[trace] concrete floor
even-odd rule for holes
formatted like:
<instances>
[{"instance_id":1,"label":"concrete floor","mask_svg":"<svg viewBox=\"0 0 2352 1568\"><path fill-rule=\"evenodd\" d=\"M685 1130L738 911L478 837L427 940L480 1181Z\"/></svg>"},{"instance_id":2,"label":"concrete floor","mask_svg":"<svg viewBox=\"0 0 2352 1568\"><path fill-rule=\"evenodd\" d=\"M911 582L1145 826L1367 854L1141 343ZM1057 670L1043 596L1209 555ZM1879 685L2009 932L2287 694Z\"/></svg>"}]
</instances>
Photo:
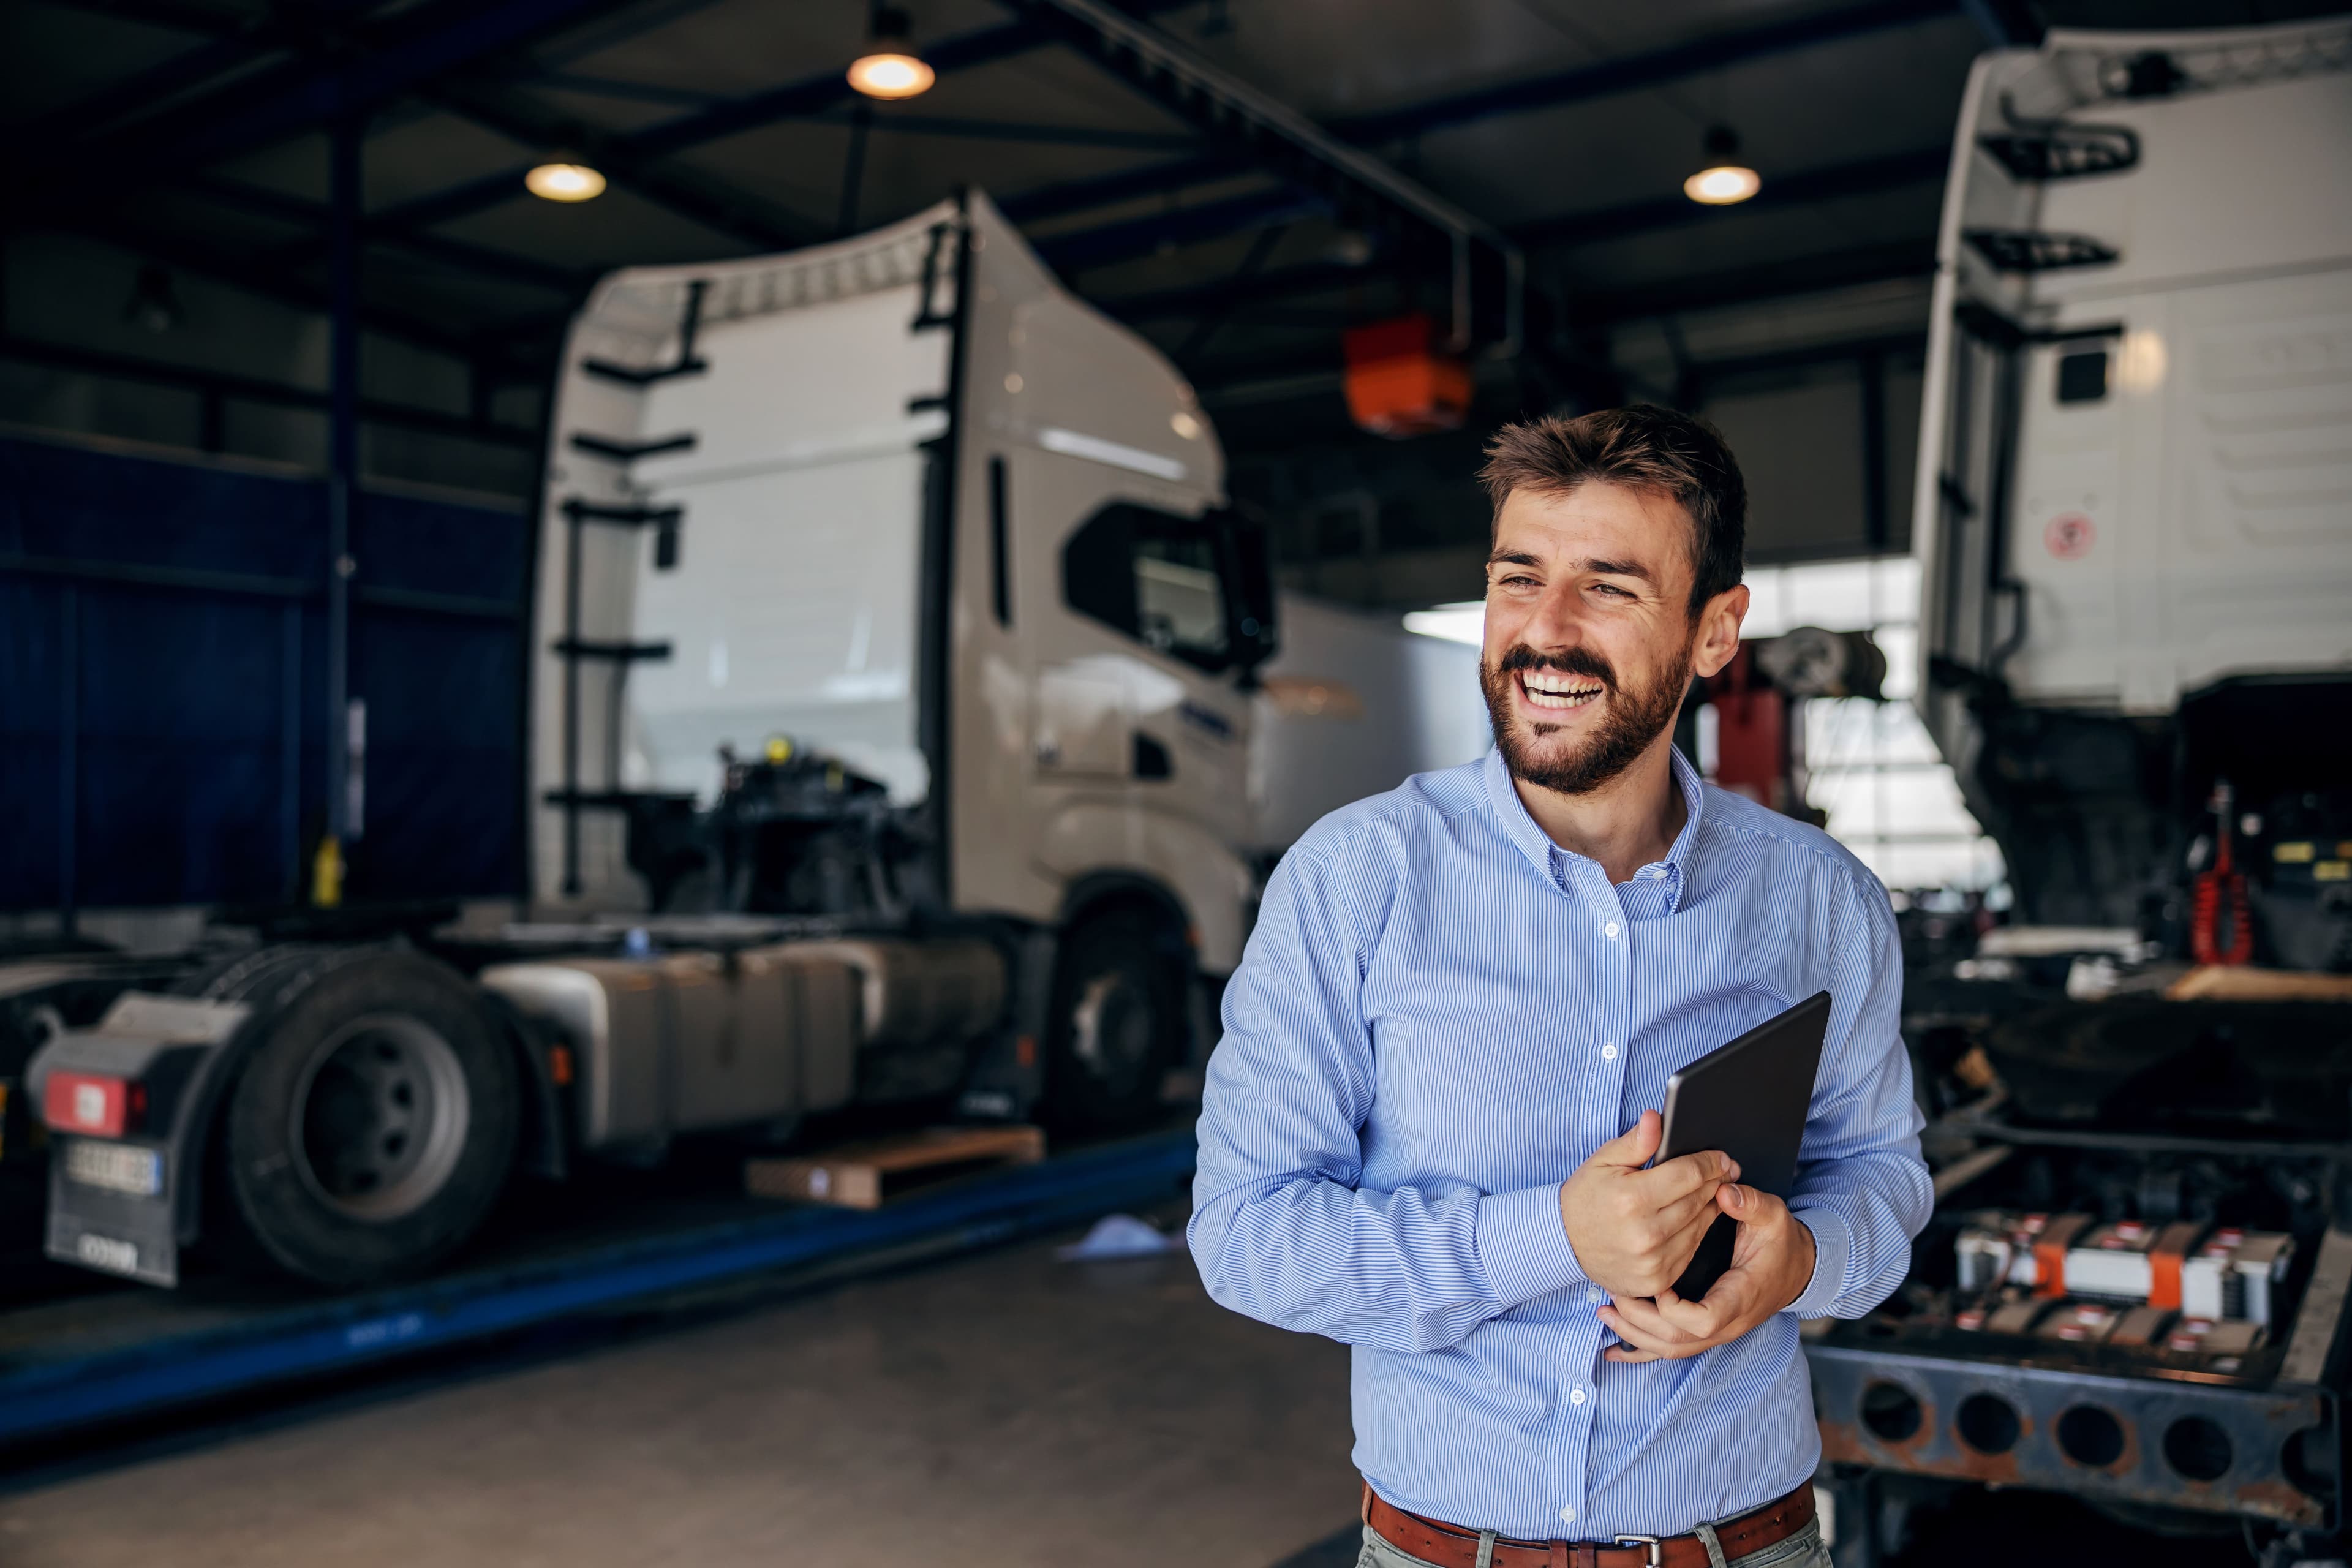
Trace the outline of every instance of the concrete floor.
<instances>
[{"instance_id":1,"label":"concrete floor","mask_svg":"<svg viewBox=\"0 0 2352 1568\"><path fill-rule=\"evenodd\" d=\"M1142 1563L1248 1568L1347 1568L1356 1560L1345 1349L1239 1319L1209 1302L1185 1254L1095 1265L1055 1261L1055 1237L821 1288L735 1310L703 1310L618 1337L566 1341L357 1388L243 1423L180 1432L159 1458L99 1452L81 1474L0 1492L0 1568L637 1568L954 1563L959 1568ZM1997 1560L2014 1568L2073 1568L2085 1562L2207 1568L2248 1561L2235 1537L2197 1542L2139 1535L2062 1498L1965 1493L1916 1516L1895 1568L1958 1568Z\"/></svg>"},{"instance_id":2,"label":"concrete floor","mask_svg":"<svg viewBox=\"0 0 2352 1568\"><path fill-rule=\"evenodd\" d=\"M8 1568L304 1568L562 1564L565 1568L953 1562L964 1566L1192 1562L1263 1568L1331 1533L1354 1510L1344 1349L1244 1321L1208 1301L1185 1255L1115 1263L1057 1263L1048 1243L1025 1244L823 1291L565 1358L350 1403L316 1416L0 1498L0 1563Z\"/></svg>"}]
</instances>

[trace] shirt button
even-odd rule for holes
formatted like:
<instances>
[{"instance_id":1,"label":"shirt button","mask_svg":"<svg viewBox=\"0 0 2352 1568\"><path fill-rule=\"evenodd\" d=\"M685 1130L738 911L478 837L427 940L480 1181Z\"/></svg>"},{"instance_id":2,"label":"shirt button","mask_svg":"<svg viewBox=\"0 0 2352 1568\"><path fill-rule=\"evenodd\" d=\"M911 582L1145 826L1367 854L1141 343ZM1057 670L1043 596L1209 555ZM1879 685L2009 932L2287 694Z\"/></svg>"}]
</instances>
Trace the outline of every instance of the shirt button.
<instances>
[{"instance_id":1,"label":"shirt button","mask_svg":"<svg viewBox=\"0 0 2352 1568\"><path fill-rule=\"evenodd\" d=\"M1610 921L1604 927L1604 933L1607 938L1613 941L1618 937L1620 931L1619 922Z\"/></svg>"},{"instance_id":2,"label":"shirt button","mask_svg":"<svg viewBox=\"0 0 2352 1568\"><path fill-rule=\"evenodd\" d=\"M1601 1047L1601 1054L1604 1061L1613 1061L1619 1053L1613 1043L1606 1044Z\"/></svg>"},{"instance_id":3,"label":"shirt button","mask_svg":"<svg viewBox=\"0 0 2352 1568\"><path fill-rule=\"evenodd\" d=\"M1560 1511L1560 1517L1563 1522L1573 1524L1576 1515L1576 1510L1571 1507L1563 1507Z\"/></svg>"},{"instance_id":4,"label":"shirt button","mask_svg":"<svg viewBox=\"0 0 2352 1568\"><path fill-rule=\"evenodd\" d=\"M1586 1403L1586 1395L1583 1390L1580 1388L1570 1390L1570 1399L1572 1405L1580 1406Z\"/></svg>"},{"instance_id":5,"label":"shirt button","mask_svg":"<svg viewBox=\"0 0 2352 1568\"><path fill-rule=\"evenodd\" d=\"M1589 1302L1596 1305L1605 1301L1607 1298L1606 1292L1596 1287L1588 1289L1587 1295Z\"/></svg>"}]
</instances>

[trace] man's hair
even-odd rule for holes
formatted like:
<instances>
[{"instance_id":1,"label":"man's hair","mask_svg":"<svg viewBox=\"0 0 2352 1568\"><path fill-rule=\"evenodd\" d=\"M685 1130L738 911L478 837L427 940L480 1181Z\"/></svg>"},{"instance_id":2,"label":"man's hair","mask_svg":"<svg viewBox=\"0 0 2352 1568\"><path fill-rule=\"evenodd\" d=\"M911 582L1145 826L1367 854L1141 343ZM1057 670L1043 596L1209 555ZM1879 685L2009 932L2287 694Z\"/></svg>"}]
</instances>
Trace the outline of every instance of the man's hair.
<instances>
[{"instance_id":1,"label":"man's hair","mask_svg":"<svg viewBox=\"0 0 2352 1568\"><path fill-rule=\"evenodd\" d=\"M1480 475L1497 515L1510 493L1520 489L1562 495L1591 480L1668 495L1685 510L1696 526L1692 547L1696 575L1688 611L1695 618L1709 599L1738 584L1742 578L1748 493L1736 460L1719 432L1704 418L1656 405L1642 404L1567 418L1552 415L1501 427L1489 442Z\"/></svg>"}]
</instances>

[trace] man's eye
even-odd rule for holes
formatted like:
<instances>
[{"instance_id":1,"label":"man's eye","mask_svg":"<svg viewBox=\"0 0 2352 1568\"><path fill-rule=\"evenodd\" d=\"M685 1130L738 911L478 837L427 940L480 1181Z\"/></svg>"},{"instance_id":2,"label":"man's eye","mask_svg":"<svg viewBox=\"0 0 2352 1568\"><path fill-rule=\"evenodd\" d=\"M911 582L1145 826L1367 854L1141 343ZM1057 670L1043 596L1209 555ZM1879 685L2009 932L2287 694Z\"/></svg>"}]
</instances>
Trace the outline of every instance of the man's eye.
<instances>
[{"instance_id":1,"label":"man's eye","mask_svg":"<svg viewBox=\"0 0 2352 1568\"><path fill-rule=\"evenodd\" d=\"M1636 596L1629 591L1612 584L1601 583L1594 585L1594 591L1599 594L1630 600Z\"/></svg>"}]
</instances>

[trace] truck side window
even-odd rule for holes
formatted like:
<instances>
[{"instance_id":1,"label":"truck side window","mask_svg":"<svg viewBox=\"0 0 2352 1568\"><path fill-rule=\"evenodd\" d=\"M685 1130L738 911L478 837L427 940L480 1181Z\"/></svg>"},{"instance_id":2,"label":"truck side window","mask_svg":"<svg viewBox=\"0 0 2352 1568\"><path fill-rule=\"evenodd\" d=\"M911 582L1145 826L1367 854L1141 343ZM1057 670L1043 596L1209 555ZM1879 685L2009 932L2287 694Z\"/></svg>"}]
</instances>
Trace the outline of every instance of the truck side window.
<instances>
[{"instance_id":1,"label":"truck side window","mask_svg":"<svg viewBox=\"0 0 2352 1568\"><path fill-rule=\"evenodd\" d=\"M1211 525L1133 503L1114 503L1102 508L1067 542L1063 552L1064 596L1071 608L1160 652L1215 673L1230 667L1234 657L1226 616L1227 596L1216 536Z\"/></svg>"},{"instance_id":2,"label":"truck side window","mask_svg":"<svg viewBox=\"0 0 2352 1568\"><path fill-rule=\"evenodd\" d=\"M2063 354L2057 362L2056 400L2063 405L2104 399L2108 391L2108 355L2104 349Z\"/></svg>"}]
</instances>

